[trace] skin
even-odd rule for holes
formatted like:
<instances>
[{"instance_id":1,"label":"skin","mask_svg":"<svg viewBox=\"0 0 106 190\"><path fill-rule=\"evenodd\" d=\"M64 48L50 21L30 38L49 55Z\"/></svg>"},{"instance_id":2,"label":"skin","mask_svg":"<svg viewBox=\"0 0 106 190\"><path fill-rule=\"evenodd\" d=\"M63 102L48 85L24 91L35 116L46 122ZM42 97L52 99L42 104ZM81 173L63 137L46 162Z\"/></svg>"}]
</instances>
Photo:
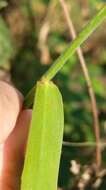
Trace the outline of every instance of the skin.
<instances>
[{"instance_id":1,"label":"skin","mask_svg":"<svg viewBox=\"0 0 106 190\"><path fill-rule=\"evenodd\" d=\"M4 82L0 82L0 189L5 190L19 190L20 188L20 177L22 172L26 145L28 134L29 126L31 118L31 110L25 110L23 107L23 97L20 92L15 89L15 88Z\"/></svg>"}]
</instances>

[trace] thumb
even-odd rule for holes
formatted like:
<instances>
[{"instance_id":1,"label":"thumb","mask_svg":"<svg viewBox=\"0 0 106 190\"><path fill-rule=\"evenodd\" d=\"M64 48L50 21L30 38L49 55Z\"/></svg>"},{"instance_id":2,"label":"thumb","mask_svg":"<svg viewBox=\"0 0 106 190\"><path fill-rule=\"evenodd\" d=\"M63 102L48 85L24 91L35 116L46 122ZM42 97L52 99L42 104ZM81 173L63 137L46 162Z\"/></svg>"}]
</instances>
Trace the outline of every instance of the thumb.
<instances>
[{"instance_id":1,"label":"thumb","mask_svg":"<svg viewBox=\"0 0 106 190\"><path fill-rule=\"evenodd\" d=\"M9 135L15 126L18 116L22 107L23 99L23 98L20 92L10 85L4 82L0 81L0 143L2 143Z\"/></svg>"}]
</instances>

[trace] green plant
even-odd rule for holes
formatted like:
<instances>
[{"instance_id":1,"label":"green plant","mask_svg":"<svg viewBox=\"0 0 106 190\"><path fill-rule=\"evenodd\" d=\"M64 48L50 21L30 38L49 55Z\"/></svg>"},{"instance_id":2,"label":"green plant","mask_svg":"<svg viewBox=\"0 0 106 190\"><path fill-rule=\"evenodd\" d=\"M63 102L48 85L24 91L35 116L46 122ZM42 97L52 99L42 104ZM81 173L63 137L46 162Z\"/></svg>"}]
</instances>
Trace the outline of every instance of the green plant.
<instances>
[{"instance_id":1,"label":"green plant","mask_svg":"<svg viewBox=\"0 0 106 190\"><path fill-rule=\"evenodd\" d=\"M64 123L63 104L61 95L56 85L55 86L52 82L40 81L41 82L37 82L35 100L34 102L33 113L30 132L29 137L28 146L26 154L25 165L22 178L22 187L21 185L22 190L28 190L35 189L37 190L42 189L46 190L49 189L53 190L56 189L57 185L58 174L60 158L62 142L63 134ZM33 179L35 180L30 180Z\"/></svg>"},{"instance_id":2,"label":"green plant","mask_svg":"<svg viewBox=\"0 0 106 190\"><path fill-rule=\"evenodd\" d=\"M47 190L52 189L50 190L56 189L56 185L58 173L59 164L60 156L61 151L60 151L62 143L63 125L63 107L61 97L59 92L56 86L51 82L49 82L56 74L75 51L87 38L96 28L104 19L106 16L106 5L91 21L82 31L78 36L65 51L56 61L44 75L34 88L30 91L25 100L25 106L28 107L33 103L33 99L35 95L34 103L32 120L27 149L25 163L22 178L22 183L21 190L37 190L42 189ZM53 151L51 155L50 150ZM54 167L51 166L54 165Z\"/></svg>"}]
</instances>

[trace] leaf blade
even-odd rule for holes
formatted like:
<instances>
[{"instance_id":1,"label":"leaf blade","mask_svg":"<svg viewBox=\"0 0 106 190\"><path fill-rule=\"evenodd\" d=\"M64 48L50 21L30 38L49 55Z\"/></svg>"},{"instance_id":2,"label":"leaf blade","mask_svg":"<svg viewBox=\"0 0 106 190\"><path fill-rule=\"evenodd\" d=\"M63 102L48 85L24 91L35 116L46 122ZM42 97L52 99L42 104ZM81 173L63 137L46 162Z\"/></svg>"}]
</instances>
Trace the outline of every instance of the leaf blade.
<instances>
[{"instance_id":1,"label":"leaf blade","mask_svg":"<svg viewBox=\"0 0 106 190\"><path fill-rule=\"evenodd\" d=\"M36 93L33 111L32 121L31 126L27 150L25 164L22 179L22 183L21 190L38 190L40 189L47 190L51 189L52 190L56 189L57 183L59 166L63 134L64 120L63 107L62 98L60 93L57 87L51 82L38 82L37 85L36 89Z\"/></svg>"}]
</instances>

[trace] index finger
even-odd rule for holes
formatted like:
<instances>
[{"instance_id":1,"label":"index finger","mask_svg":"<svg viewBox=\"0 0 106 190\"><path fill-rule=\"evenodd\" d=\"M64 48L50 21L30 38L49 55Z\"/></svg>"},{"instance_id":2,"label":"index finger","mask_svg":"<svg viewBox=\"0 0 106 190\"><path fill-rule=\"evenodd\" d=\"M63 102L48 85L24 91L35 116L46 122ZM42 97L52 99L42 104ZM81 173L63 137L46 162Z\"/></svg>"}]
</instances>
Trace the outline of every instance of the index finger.
<instances>
[{"instance_id":1,"label":"index finger","mask_svg":"<svg viewBox=\"0 0 106 190\"><path fill-rule=\"evenodd\" d=\"M15 126L17 119L21 109L22 109L23 99L23 97L19 91L17 90L12 86L4 82L0 81L0 143L2 143L9 135Z\"/></svg>"}]
</instances>

